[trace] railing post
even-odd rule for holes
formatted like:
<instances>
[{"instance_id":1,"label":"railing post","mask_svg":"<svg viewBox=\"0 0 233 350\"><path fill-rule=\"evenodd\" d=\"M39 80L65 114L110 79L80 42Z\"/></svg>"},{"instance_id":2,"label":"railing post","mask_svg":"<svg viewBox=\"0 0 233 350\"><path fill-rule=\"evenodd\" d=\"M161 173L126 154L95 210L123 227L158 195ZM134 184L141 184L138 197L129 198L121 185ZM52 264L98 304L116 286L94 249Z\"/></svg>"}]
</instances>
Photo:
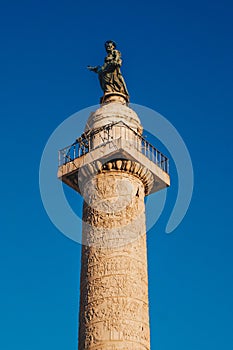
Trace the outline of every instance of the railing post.
<instances>
[{"instance_id":1,"label":"railing post","mask_svg":"<svg viewBox=\"0 0 233 350\"><path fill-rule=\"evenodd\" d=\"M158 152L158 164L160 168L161 166L161 155L159 151Z\"/></svg>"}]
</instances>

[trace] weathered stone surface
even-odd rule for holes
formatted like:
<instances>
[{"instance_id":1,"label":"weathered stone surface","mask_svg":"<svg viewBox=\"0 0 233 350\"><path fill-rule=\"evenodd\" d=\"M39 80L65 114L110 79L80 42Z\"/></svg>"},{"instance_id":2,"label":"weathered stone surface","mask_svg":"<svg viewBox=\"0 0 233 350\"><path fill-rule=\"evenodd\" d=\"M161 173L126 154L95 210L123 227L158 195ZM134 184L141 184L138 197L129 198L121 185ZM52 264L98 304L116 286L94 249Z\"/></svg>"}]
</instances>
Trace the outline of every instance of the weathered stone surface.
<instances>
[{"instance_id":1,"label":"weathered stone surface","mask_svg":"<svg viewBox=\"0 0 233 350\"><path fill-rule=\"evenodd\" d=\"M146 231L145 224L145 215L144 198L145 192L143 183L140 179L128 173L113 171L105 171L89 179L83 184L82 193L84 198L83 217L83 242L85 245L103 247L119 247L135 240Z\"/></svg>"},{"instance_id":2,"label":"weathered stone surface","mask_svg":"<svg viewBox=\"0 0 233 350\"><path fill-rule=\"evenodd\" d=\"M84 197L82 238L83 240L80 291L79 340L79 350L150 350L149 318L148 305L148 287L146 237L145 210L144 200L146 195L160 190L170 185L170 178L166 170L157 161L158 154L153 151L152 147L141 138L142 126L136 113L124 104L119 94L115 96L107 94L100 108L91 114L87 122L85 130L86 135L91 135L88 140L88 152L61 165L58 171L58 177L65 183Z\"/></svg>"},{"instance_id":3,"label":"weathered stone surface","mask_svg":"<svg viewBox=\"0 0 233 350\"><path fill-rule=\"evenodd\" d=\"M82 251L81 290L80 303L79 340L79 350L133 350L150 350L148 303L148 287L147 264L145 215L144 197L145 193L142 181L130 173L106 171L97 175L85 183L84 193L86 194L83 212L83 237L84 243Z\"/></svg>"},{"instance_id":4,"label":"weathered stone surface","mask_svg":"<svg viewBox=\"0 0 233 350\"><path fill-rule=\"evenodd\" d=\"M95 112L91 113L87 121L85 129L86 131L104 126L112 122L117 122L124 121L128 126L136 131L142 132L142 126L139 118L135 111L125 105L117 102L113 102L103 105L98 109Z\"/></svg>"}]
</instances>

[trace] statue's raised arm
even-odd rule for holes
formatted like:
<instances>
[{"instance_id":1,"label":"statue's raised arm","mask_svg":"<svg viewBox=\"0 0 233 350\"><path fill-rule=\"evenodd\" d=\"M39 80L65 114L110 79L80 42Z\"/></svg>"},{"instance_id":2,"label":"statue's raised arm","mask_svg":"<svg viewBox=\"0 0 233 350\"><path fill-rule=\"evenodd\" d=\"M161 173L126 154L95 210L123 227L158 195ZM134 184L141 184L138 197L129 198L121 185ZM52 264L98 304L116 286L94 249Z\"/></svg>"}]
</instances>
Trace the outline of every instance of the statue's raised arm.
<instances>
[{"instance_id":1,"label":"statue's raised arm","mask_svg":"<svg viewBox=\"0 0 233 350\"><path fill-rule=\"evenodd\" d=\"M89 66L88 64L87 69L96 73L98 73L98 70L102 68L99 66Z\"/></svg>"},{"instance_id":2,"label":"statue's raised arm","mask_svg":"<svg viewBox=\"0 0 233 350\"><path fill-rule=\"evenodd\" d=\"M101 66L87 66L88 70L92 71L98 74L100 85L104 93L104 97L115 93L124 97L127 102L129 101L129 96L127 88L123 77L120 70L122 63L121 55L120 51L116 50L116 43L110 40L105 42L105 48L107 53L104 64Z\"/></svg>"}]
</instances>

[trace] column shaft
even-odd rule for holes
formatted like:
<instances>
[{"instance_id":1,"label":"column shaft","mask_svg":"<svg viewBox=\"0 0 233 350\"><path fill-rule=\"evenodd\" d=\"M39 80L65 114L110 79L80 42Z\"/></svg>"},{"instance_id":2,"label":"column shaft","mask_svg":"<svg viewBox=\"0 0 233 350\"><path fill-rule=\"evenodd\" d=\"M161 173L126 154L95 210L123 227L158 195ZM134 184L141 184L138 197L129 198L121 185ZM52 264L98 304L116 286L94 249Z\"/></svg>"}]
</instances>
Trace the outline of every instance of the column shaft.
<instances>
[{"instance_id":1,"label":"column shaft","mask_svg":"<svg viewBox=\"0 0 233 350\"><path fill-rule=\"evenodd\" d=\"M88 180L84 185L83 232L83 241L87 245L83 245L82 254L79 332L79 350L150 350L148 302L148 285L146 239L144 196L144 185L140 179L127 172L105 171Z\"/></svg>"}]
</instances>

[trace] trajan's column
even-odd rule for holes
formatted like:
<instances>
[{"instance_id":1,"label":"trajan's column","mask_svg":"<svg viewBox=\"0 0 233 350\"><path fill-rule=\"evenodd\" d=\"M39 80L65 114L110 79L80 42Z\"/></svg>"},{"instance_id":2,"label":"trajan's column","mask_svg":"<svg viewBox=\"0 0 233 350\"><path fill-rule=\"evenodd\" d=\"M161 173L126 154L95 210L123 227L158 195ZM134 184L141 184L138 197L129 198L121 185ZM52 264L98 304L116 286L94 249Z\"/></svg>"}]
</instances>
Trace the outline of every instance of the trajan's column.
<instances>
[{"instance_id":1,"label":"trajan's column","mask_svg":"<svg viewBox=\"0 0 233 350\"><path fill-rule=\"evenodd\" d=\"M90 115L83 134L70 146L60 151L60 161L58 173L58 177L65 183L83 196L83 223L82 238L83 242L80 293L79 336L79 350L150 350L150 340L146 235L145 210L144 200L145 196L169 186L170 180L168 173L168 159L144 139L142 126L138 115L128 106L129 97L125 82L120 71L121 62L121 55L113 41L106 41L105 46L107 54L103 65L94 67L88 66L89 70L97 73L104 94L101 100L100 108Z\"/></svg>"}]
</instances>

